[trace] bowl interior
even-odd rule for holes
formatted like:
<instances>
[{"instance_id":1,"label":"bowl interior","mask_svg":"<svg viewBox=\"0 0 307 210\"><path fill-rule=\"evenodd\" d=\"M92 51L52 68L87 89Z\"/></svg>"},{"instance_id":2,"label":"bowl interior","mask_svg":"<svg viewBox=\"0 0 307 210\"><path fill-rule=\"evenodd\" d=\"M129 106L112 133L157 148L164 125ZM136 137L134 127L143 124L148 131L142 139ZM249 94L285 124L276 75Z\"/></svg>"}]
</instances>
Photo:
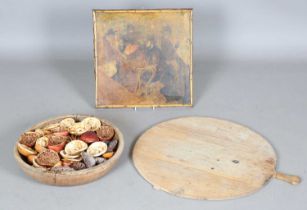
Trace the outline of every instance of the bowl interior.
<instances>
[{"instance_id":1,"label":"bowl interior","mask_svg":"<svg viewBox=\"0 0 307 210\"><path fill-rule=\"evenodd\" d=\"M88 174L92 172L94 173L96 171L107 170L112 167L119 158L122 153L124 146L124 141L123 136L120 130L110 122L106 120L95 117L97 118L103 123L104 123L113 127L115 131L115 135L118 140L118 144L117 149L113 156L109 159L103 163L92 167L91 168L73 171L65 171L59 173L62 175L70 175L68 176L77 175ZM32 173L46 173L51 174L58 173L53 171L52 171L41 168L36 168L31 165L27 162L26 158L19 154L17 147L17 143L16 142L14 149L14 156L19 165L21 166L24 171ZM76 122L80 121L87 117L93 117L95 116L77 115L65 115L67 116L62 116L50 119L37 124L32 127L25 132L30 131L35 129L42 128L50 124L52 124L57 123L66 118L71 118L75 119Z\"/></svg>"}]
</instances>

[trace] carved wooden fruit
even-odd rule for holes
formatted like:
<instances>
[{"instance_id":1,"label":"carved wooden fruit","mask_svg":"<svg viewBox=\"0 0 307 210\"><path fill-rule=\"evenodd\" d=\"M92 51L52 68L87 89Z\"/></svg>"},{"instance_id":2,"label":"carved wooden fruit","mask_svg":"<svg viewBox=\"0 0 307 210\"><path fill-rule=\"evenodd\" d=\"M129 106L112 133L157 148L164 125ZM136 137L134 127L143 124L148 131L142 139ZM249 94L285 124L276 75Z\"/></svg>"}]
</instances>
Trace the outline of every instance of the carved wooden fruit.
<instances>
[{"instance_id":1,"label":"carved wooden fruit","mask_svg":"<svg viewBox=\"0 0 307 210\"><path fill-rule=\"evenodd\" d=\"M52 171L47 171L42 168L36 168L28 164L26 159L22 158L17 149L17 142L14 149L14 156L17 162L24 172L28 175L34 179L43 183L53 185L66 186L84 184L96 180L106 174L115 165L123 151L124 145L124 139L122 134L120 130L115 126L111 123L105 120L99 119L104 123L110 125L114 128L119 141L118 147L112 158L105 162L91 168L75 171L64 171L60 172ZM69 115L67 116L62 116L52 119L45 121L34 126L30 130L44 127L50 124L58 123L62 120L68 118L73 118L79 121L89 116L73 115Z\"/></svg>"},{"instance_id":2,"label":"carved wooden fruit","mask_svg":"<svg viewBox=\"0 0 307 210\"><path fill-rule=\"evenodd\" d=\"M227 121L212 118L194 117L186 117L163 122L153 127L144 133L138 140L134 148L133 155L134 164L141 175L156 188L185 198L215 200L228 199L243 196L257 191L273 177L294 184L300 183L300 178L296 176L286 175L275 171L277 157L272 147L263 137L251 130L243 126Z\"/></svg>"}]
</instances>

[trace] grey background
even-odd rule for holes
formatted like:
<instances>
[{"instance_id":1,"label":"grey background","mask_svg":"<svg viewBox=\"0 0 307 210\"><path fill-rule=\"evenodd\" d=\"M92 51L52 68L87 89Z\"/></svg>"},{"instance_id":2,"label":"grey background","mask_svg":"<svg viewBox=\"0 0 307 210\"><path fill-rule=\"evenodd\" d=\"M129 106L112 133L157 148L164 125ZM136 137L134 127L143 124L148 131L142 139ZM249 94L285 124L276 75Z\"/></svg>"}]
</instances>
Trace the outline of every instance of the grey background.
<instances>
[{"instance_id":1,"label":"grey background","mask_svg":"<svg viewBox=\"0 0 307 210\"><path fill-rule=\"evenodd\" d=\"M233 209L237 210L284 209L305 210L307 196L306 169L307 163L306 142L307 108L307 64L307 2L303 0L281 1L266 0L236 1L217 0L199 1L168 1L164 0L148 1L121 1L65 0L42 1L0 0L0 86L1 106L0 135L0 209L7 209L123 209ZM179 198L153 189L136 171L130 158L131 148L139 135L154 124L173 118L188 115L210 116L228 119L248 126L265 136L274 146L279 157L278 170L300 175L303 179L302 185L294 186L274 180L258 192L252 195L238 199L223 201L198 201ZM91 9L142 8L173 8L176 7L194 7L194 108L139 109L98 110L94 108L94 79L92 59L92 24ZM126 146L119 164L103 178L90 184L74 187L59 187L47 186L36 182L24 175L15 162L12 155L13 146L20 134L32 125L50 117L69 113L91 114L108 119L117 125L124 133Z\"/></svg>"}]
</instances>

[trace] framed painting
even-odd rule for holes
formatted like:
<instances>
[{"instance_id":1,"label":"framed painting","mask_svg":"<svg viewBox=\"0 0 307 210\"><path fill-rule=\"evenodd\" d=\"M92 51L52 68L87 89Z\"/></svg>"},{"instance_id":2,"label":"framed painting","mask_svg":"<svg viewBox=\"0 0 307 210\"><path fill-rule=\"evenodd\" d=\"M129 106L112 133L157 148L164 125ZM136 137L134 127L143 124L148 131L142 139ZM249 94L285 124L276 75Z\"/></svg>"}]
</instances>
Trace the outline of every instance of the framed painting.
<instances>
[{"instance_id":1,"label":"framed painting","mask_svg":"<svg viewBox=\"0 0 307 210\"><path fill-rule=\"evenodd\" d=\"M157 9L153 10L93 10L94 34L94 52L96 83L96 107L101 108L130 107L153 107L192 106L192 9Z\"/></svg>"}]
</instances>

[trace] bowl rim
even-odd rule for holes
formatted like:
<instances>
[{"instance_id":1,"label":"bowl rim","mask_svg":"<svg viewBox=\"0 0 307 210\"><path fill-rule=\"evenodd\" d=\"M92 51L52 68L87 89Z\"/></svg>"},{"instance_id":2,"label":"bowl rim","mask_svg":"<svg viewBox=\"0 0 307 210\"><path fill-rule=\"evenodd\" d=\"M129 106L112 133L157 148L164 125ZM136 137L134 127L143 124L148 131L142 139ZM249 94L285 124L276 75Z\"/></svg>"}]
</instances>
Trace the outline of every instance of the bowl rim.
<instances>
[{"instance_id":1,"label":"bowl rim","mask_svg":"<svg viewBox=\"0 0 307 210\"><path fill-rule=\"evenodd\" d=\"M118 136L118 140L119 140L117 149L113 156L105 162L101 164L94 166L90 168L80 170L70 171L54 172L56 171L47 170L43 168L36 168L24 161L18 151L17 147L18 141L15 143L14 148L14 157L17 162L20 166L26 170L36 173L58 174L62 175L73 176L83 175L86 174L93 173L96 171L101 171L102 169L106 169L112 167L117 161L121 155L123 151L124 147L124 140L122 132L114 124L109 121L99 117L92 115L81 115L77 114L75 115L63 115L45 120L38 123L33 126L25 131L26 132L30 131L34 129L39 128L49 123L54 123L63 119L67 118L80 119L78 120L83 119L87 117L93 117L97 118L102 122L113 127L115 131L115 132Z\"/></svg>"}]
</instances>

